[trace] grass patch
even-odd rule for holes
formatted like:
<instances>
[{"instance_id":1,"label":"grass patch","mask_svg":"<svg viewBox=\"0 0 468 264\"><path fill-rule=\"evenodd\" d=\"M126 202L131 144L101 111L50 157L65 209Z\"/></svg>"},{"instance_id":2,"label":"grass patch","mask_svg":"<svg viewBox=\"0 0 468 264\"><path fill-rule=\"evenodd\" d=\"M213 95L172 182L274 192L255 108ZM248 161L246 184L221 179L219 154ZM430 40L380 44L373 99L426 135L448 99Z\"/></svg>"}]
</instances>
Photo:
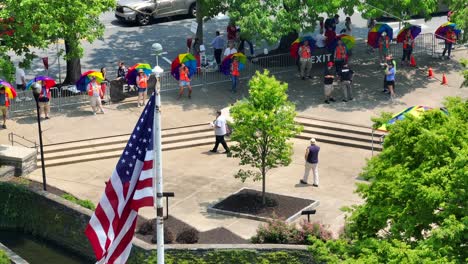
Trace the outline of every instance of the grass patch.
<instances>
[{"instance_id":1,"label":"grass patch","mask_svg":"<svg viewBox=\"0 0 468 264\"><path fill-rule=\"evenodd\" d=\"M88 200L82 200L77 198L72 195L68 194L63 194L61 197L65 199L81 206L89 209L94 211L96 208L92 201Z\"/></svg>"}]
</instances>

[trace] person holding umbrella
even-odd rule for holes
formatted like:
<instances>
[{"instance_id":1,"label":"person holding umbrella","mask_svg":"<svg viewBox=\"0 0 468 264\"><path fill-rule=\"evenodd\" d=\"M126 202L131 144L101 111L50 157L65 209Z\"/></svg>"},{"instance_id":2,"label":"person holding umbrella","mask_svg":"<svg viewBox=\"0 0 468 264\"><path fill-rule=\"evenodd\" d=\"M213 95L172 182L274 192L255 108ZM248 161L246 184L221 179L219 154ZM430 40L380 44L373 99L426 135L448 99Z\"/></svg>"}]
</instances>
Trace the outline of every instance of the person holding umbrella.
<instances>
[{"instance_id":1,"label":"person holding umbrella","mask_svg":"<svg viewBox=\"0 0 468 264\"><path fill-rule=\"evenodd\" d=\"M412 35L410 30L407 30L406 33L405 37L403 41L403 50L402 65L404 65L406 60L409 67L410 63L410 62L412 51L414 47L414 39Z\"/></svg>"},{"instance_id":2,"label":"person holding umbrella","mask_svg":"<svg viewBox=\"0 0 468 264\"><path fill-rule=\"evenodd\" d=\"M448 54L447 59L450 59L452 47L454 43L456 43L457 38L456 34L451 27L448 27L445 37L445 46L442 54L442 58L444 58L446 52L448 51Z\"/></svg>"},{"instance_id":3,"label":"person holding umbrella","mask_svg":"<svg viewBox=\"0 0 468 264\"><path fill-rule=\"evenodd\" d=\"M147 88L148 77L145 73L143 69L139 69L138 72L138 74L136 78L136 83L138 90L138 107L144 106L145 104Z\"/></svg>"},{"instance_id":4,"label":"person holding umbrella","mask_svg":"<svg viewBox=\"0 0 468 264\"><path fill-rule=\"evenodd\" d=\"M178 99L180 99L184 93L184 87L187 86L189 90L188 94L188 98L191 99L192 88L191 85L190 81L191 81L189 76L190 76L189 68L183 63L181 63L179 70L179 94L177 98Z\"/></svg>"},{"instance_id":5,"label":"person holding umbrella","mask_svg":"<svg viewBox=\"0 0 468 264\"><path fill-rule=\"evenodd\" d=\"M6 93L5 87L1 86L0 87L0 111L2 115L3 119L3 123L2 128L5 129L7 128L6 125L7 114L9 105L9 101L8 97Z\"/></svg>"},{"instance_id":6,"label":"person holding umbrella","mask_svg":"<svg viewBox=\"0 0 468 264\"><path fill-rule=\"evenodd\" d=\"M99 109L100 113L104 114L104 111L102 107L101 100L100 98L102 93L101 86L97 83L96 78L95 76L91 76L91 80L87 87L88 93L90 97L90 103L93 111L93 115L96 115L96 110Z\"/></svg>"},{"instance_id":7,"label":"person holding umbrella","mask_svg":"<svg viewBox=\"0 0 468 264\"><path fill-rule=\"evenodd\" d=\"M47 88L46 83L45 81L38 81L37 83L41 85L41 92L38 99L39 103L38 103L40 111L40 115L42 115L43 112L44 114L44 118L46 119L50 119L49 115L50 109L50 103L51 93L49 88Z\"/></svg>"}]
</instances>

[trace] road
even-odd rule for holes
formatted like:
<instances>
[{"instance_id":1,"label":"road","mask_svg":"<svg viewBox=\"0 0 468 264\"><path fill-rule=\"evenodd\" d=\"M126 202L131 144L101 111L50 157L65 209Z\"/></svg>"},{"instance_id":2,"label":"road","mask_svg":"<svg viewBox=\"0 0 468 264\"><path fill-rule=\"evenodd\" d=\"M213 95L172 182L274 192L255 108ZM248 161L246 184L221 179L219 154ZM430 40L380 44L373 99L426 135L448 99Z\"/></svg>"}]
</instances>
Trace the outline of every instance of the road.
<instances>
[{"instance_id":1,"label":"road","mask_svg":"<svg viewBox=\"0 0 468 264\"><path fill-rule=\"evenodd\" d=\"M113 12L107 12L101 15L101 20L106 29L103 38L92 43L83 42L84 54L82 61L82 71L97 70L105 66L108 70L109 77L115 76L117 61L122 60L129 66L139 62L146 62L154 65L156 60L151 51L151 45L159 42L167 53L159 62L161 67L166 70L170 68L170 62L180 53L186 52L186 39L193 36L189 29L194 18L179 17L168 20L161 20L147 26L138 26L120 23L115 18ZM57 47L54 45L45 50L35 50L39 58L49 56L50 71L47 73L43 68L42 61L38 59L34 60L32 70L27 71L27 77L32 78L35 74L48 74L59 79L56 52ZM214 36L217 29L224 34L229 18L221 14L204 24L205 43L209 43ZM421 26L423 33L434 32L438 26L446 21L446 16L440 16L428 21L421 19L410 20L409 22ZM353 35L358 38L365 39L367 35L367 21L361 18L360 14L356 12L352 17ZM271 49L275 47L258 40L255 44L256 53L263 53L264 48ZM337 31L344 27L345 14L340 13L340 23L337 27ZM389 25L398 33L399 22L390 22ZM65 68L65 62L62 58L61 63L62 80L64 78ZM213 53L208 44L207 49L208 54ZM63 43L59 43L59 49L64 49ZM19 62L20 58L13 56L14 60Z\"/></svg>"}]
</instances>

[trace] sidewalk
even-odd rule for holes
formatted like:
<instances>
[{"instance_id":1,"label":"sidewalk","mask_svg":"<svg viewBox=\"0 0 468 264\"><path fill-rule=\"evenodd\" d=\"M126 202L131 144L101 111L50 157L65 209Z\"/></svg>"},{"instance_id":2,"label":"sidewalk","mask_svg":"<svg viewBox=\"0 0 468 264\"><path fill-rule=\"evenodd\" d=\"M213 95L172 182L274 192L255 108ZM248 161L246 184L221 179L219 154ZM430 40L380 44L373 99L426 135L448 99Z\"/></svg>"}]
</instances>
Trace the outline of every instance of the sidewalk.
<instances>
[{"instance_id":1,"label":"sidewalk","mask_svg":"<svg viewBox=\"0 0 468 264\"><path fill-rule=\"evenodd\" d=\"M341 91L335 91L338 102L328 105L323 104L322 66L314 66L314 79L304 81L291 72L276 75L278 79L288 82L290 99L295 102L298 114L371 126L370 118L384 111L396 112L413 105L441 106L444 96L468 96L468 89L459 89L462 78L459 72L460 67L456 61L444 61L423 57L417 59L420 70L398 67L396 90L399 97L397 102L390 102L387 95L381 93L383 73L376 63L359 57L351 65L357 74L355 78L355 100L347 103L341 102ZM170 201L169 213L193 225L202 231L221 226L225 227L247 239L254 234L259 222L231 217L210 214L206 213L206 207L243 187L261 189L261 182L247 182L243 184L232 176L238 169L238 161L222 155L210 155L206 146L188 149L163 152L163 167L165 182L165 191L175 191L175 198ZM319 188L303 187L297 184L303 172L303 154L307 141L294 140L294 150L293 163L289 167L272 170L267 178L267 191L321 200L314 219L328 224L335 233L342 227L344 215L338 208L362 202L354 192L358 175L371 153L367 151L319 143L322 149L320 168L321 182ZM131 99L122 103L105 106L106 114L93 116L88 105L52 114L52 118L43 122L45 144L96 137L130 133L143 109L136 107L136 102ZM193 99L176 100L177 91L162 92L162 126L166 128L211 122L217 109L223 108L247 95L246 82L242 80L239 94L233 95L229 92L230 83L223 83L194 90ZM118 159L110 159L47 169L48 183L69 192L77 197L98 202L104 190L104 182L108 180ZM35 115L20 116L8 121L8 130L0 130L0 144L8 144L7 133L12 132L37 141L37 127ZM442 86L439 81L426 79L426 66L431 66L439 79L444 71L449 81L449 86ZM155 213L152 208L146 208L140 212L146 217L154 217ZM467 50L453 52L457 58L468 57ZM28 177L41 181L41 171L37 170Z\"/></svg>"}]
</instances>

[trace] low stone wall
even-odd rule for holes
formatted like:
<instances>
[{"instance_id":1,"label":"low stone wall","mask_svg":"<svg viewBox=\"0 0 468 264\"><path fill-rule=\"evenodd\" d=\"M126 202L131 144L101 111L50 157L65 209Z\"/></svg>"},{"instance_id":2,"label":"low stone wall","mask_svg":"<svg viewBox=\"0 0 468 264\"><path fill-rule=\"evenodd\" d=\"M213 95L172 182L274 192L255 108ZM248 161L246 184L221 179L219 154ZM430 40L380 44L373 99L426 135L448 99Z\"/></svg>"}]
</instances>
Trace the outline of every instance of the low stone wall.
<instances>
[{"instance_id":1,"label":"low stone wall","mask_svg":"<svg viewBox=\"0 0 468 264\"><path fill-rule=\"evenodd\" d=\"M89 259L91 264L94 260L94 253L89 242L84 233L86 227L92 214L91 210L81 207L53 194L42 191L32 191L24 186L10 183L0 182L0 229L20 229L72 251ZM241 261L255 259L263 261L258 263L289 263L294 264L313 263L311 256L307 250L306 246L294 245L205 245L196 244L192 245L166 245L167 264L174 263L197 263L202 264L207 263L257 263ZM134 246L128 262L129 264L154 263L150 261L155 258L157 247L134 237L133 242ZM198 259L202 262L192 262Z\"/></svg>"},{"instance_id":2,"label":"low stone wall","mask_svg":"<svg viewBox=\"0 0 468 264\"><path fill-rule=\"evenodd\" d=\"M28 262L19 256L14 252L1 243L0 244L0 250L2 250L5 252L9 259L12 264L29 264L29 262Z\"/></svg>"},{"instance_id":3,"label":"low stone wall","mask_svg":"<svg viewBox=\"0 0 468 264\"><path fill-rule=\"evenodd\" d=\"M35 149L23 147L4 145L0 145L0 165L7 165L15 167L15 176L19 176L29 174L37 168L37 154Z\"/></svg>"}]
</instances>

